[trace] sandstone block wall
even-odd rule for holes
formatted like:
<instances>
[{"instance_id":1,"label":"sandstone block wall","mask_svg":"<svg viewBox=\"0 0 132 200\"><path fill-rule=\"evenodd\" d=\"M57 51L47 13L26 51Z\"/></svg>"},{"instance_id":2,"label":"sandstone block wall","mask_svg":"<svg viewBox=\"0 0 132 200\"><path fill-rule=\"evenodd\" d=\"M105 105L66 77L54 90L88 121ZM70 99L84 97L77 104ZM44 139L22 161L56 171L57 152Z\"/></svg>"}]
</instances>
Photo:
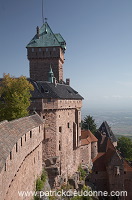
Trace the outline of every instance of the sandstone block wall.
<instances>
[{"instance_id":1,"label":"sandstone block wall","mask_svg":"<svg viewBox=\"0 0 132 200\"><path fill-rule=\"evenodd\" d=\"M80 156L81 160L82 165L86 165L90 166L91 162L91 143L90 143L87 145L81 146L80 150L81 152L81 158Z\"/></svg>"},{"instance_id":2,"label":"sandstone block wall","mask_svg":"<svg viewBox=\"0 0 132 200\"><path fill-rule=\"evenodd\" d=\"M63 80L63 68L62 66L64 62L64 53L60 47L50 47L46 48L44 47L42 48L28 48L28 57L30 64L30 78L37 81L48 81L48 73L50 69L50 65L51 66L55 77L56 77L57 81L62 80Z\"/></svg>"},{"instance_id":3,"label":"sandstone block wall","mask_svg":"<svg viewBox=\"0 0 132 200\"><path fill-rule=\"evenodd\" d=\"M14 177L8 190L6 195L5 200L29 200L34 199L32 195L32 194L28 196L24 195L22 197L21 192L30 192L30 191L34 192L35 190L35 181L37 178L37 177L41 175L42 169L42 143L35 149L25 158Z\"/></svg>"},{"instance_id":4,"label":"sandstone block wall","mask_svg":"<svg viewBox=\"0 0 132 200\"><path fill-rule=\"evenodd\" d=\"M98 147L97 142L92 142L91 145L91 159L95 158L97 156L98 152Z\"/></svg>"},{"instance_id":5,"label":"sandstone block wall","mask_svg":"<svg viewBox=\"0 0 132 200\"><path fill-rule=\"evenodd\" d=\"M43 139L43 125L42 125L38 127L36 127L28 132L20 138L14 146L6 161L5 167L2 169L0 177L1 179L0 191L2 191L1 194L1 200L11 200L18 199L16 200L23 199L18 197L13 199L13 195L17 196L17 189L21 189L26 190L27 188L34 189L34 182L38 174L40 174L42 170L42 154L41 143ZM31 173L27 174L26 173L30 172L31 170Z\"/></svg>"},{"instance_id":6,"label":"sandstone block wall","mask_svg":"<svg viewBox=\"0 0 132 200\"><path fill-rule=\"evenodd\" d=\"M81 105L81 101L77 101L76 104L71 100L58 100L57 104L60 106L60 109L49 110L45 110L43 114L43 118L45 119L45 138L43 142L43 160L45 160L50 157L58 156L59 158L59 173L66 181L68 177L68 176L72 176L77 170L80 163L80 151L79 146L80 148L81 125L80 127L81 119L81 113L80 109L81 107L76 108L75 105ZM76 145L74 148L74 137L76 137ZM63 107L65 104L65 110Z\"/></svg>"}]
</instances>

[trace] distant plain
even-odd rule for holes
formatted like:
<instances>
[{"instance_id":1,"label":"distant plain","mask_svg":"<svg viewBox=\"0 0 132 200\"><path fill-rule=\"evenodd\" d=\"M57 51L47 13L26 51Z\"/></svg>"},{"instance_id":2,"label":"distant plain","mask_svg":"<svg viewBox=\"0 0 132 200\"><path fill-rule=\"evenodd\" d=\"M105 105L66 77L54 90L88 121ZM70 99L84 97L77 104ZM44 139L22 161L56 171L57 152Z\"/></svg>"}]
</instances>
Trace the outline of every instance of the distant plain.
<instances>
[{"instance_id":1,"label":"distant plain","mask_svg":"<svg viewBox=\"0 0 132 200\"><path fill-rule=\"evenodd\" d=\"M107 121L108 124L111 128L113 132L117 137L122 136L127 136L131 138L132 140L132 111L107 111L89 110L83 109L82 112L82 118L83 118L87 115L92 115L95 120L96 125L97 123L97 129L101 125L103 121Z\"/></svg>"}]
</instances>

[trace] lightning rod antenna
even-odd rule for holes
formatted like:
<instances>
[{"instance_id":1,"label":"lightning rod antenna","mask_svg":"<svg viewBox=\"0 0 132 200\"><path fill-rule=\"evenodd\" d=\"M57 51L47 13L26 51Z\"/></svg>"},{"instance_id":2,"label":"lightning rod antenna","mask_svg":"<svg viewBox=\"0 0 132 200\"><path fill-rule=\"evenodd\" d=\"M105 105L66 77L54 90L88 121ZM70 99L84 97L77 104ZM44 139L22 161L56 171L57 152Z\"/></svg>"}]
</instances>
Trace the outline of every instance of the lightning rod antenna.
<instances>
[{"instance_id":1,"label":"lightning rod antenna","mask_svg":"<svg viewBox=\"0 0 132 200\"><path fill-rule=\"evenodd\" d=\"M44 25L44 11L43 4L43 0L42 1L42 22Z\"/></svg>"}]
</instances>

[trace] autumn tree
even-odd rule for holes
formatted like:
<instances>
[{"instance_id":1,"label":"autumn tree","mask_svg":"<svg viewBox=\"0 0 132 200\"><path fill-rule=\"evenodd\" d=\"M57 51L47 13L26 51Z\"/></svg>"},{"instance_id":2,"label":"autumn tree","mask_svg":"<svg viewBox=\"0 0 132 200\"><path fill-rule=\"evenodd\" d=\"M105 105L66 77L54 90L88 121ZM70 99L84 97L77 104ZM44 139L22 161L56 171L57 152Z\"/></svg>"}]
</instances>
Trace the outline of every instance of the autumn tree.
<instances>
[{"instance_id":1,"label":"autumn tree","mask_svg":"<svg viewBox=\"0 0 132 200\"><path fill-rule=\"evenodd\" d=\"M26 77L22 76L18 78L11 77L9 74L4 74L4 76L1 82L0 83L0 121L7 120L11 120L26 116L28 115L28 108L30 105L30 98L31 96L30 91L34 89L33 88L32 84L27 81Z\"/></svg>"},{"instance_id":2,"label":"autumn tree","mask_svg":"<svg viewBox=\"0 0 132 200\"><path fill-rule=\"evenodd\" d=\"M92 116L89 115L85 117L84 118L82 121L82 129L84 130L88 130L89 129L94 135L97 129L97 126L95 122L95 121Z\"/></svg>"},{"instance_id":3,"label":"autumn tree","mask_svg":"<svg viewBox=\"0 0 132 200\"><path fill-rule=\"evenodd\" d=\"M126 160L131 161L132 161L132 140L130 138L123 136L122 136L118 138L118 142L117 145L118 143L117 147L118 149L121 153L121 154Z\"/></svg>"}]
</instances>

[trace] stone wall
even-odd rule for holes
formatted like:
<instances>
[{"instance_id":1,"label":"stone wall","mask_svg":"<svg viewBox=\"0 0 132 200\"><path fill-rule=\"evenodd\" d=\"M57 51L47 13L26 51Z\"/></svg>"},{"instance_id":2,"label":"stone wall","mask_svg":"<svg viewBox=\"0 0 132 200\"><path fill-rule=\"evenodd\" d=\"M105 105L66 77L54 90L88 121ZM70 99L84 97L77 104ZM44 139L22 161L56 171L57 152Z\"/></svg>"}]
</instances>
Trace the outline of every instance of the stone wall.
<instances>
[{"instance_id":1,"label":"stone wall","mask_svg":"<svg viewBox=\"0 0 132 200\"><path fill-rule=\"evenodd\" d=\"M50 65L51 66L55 77L56 77L57 81L63 80L63 66L62 66L64 62L64 53L60 47L51 47L47 48L43 47L44 48L28 48L28 56L30 67L30 78L31 78L36 81L48 81L48 73L50 69Z\"/></svg>"},{"instance_id":2,"label":"stone wall","mask_svg":"<svg viewBox=\"0 0 132 200\"><path fill-rule=\"evenodd\" d=\"M21 191L26 191L24 192L30 191L34 192L35 190L35 181L42 171L42 143L26 157L17 171L17 172L10 185L6 195L5 198L5 200L29 200L34 199L32 195L32 194L28 196L24 195L25 196L21 196Z\"/></svg>"},{"instance_id":3,"label":"stone wall","mask_svg":"<svg viewBox=\"0 0 132 200\"><path fill-rule=\"evenodd\" d=\"M1 195L1 200L5 200L24 199L19 197L17 193L17 189L26 191L27 189L34 190L34 183L37 176L41 173L42 169L42 148L41 144L43 139L43 126L42 124L39 126L34 128L23 135L17 142L8 156L6 160L6 162L1 172L0 177L1 178L0 191L2 191L0 195ZM31 199L29 198L25 198L26 199Z\"/></svg>"},{"instance_id":4,"label":"stone wall","mask_svg":"<svg viewBox=\"0 0 132 200\"><path fill-rule=\"evenodd\" d=\"M98 152L98 147L97 142L92 142L91 145L91 158L93 159L97 156Z\"/></svg>"},{"instance_id":5,"label":"stone wall","mask_svg":"<svg viewBox=\"0 0 132 200\"><path fill-rule=\"evenodd\" d=\"M77 101L76 104L75 103L68 100L58 100L57 104L59 105L63 105L61 109L51 110L45 110L43 114L43 118L45 119L45 132L43 144L43 161L52 157L58 157L58 162L57 164L59 175L63 180L67 181L68 177L73 175L77 170L80 163L80 151L79 146L80 148L81 125L80 127L81 119L81 114L80 107L77 108L74 106L79 104L80 106L80 101ZM67 102L65 107L67 108L63 109L63 108L65 101ZM74 145L74 136L76 140ZM74 105L73 109L72 107L72 102Z\"/></svg>"},{"instance_id":6,"label":"stone wall","mask_svg":"<svg viewBox=\"0 0 132 200\"><path fill-rule=\"evenodd\" d=\"M82 145L80 149L81 153L81 158L80 156L81 160L82 165L86 165L90 166L91 162L91 143L88 144L83 146Z\"/></svg>"}]
</instances>

